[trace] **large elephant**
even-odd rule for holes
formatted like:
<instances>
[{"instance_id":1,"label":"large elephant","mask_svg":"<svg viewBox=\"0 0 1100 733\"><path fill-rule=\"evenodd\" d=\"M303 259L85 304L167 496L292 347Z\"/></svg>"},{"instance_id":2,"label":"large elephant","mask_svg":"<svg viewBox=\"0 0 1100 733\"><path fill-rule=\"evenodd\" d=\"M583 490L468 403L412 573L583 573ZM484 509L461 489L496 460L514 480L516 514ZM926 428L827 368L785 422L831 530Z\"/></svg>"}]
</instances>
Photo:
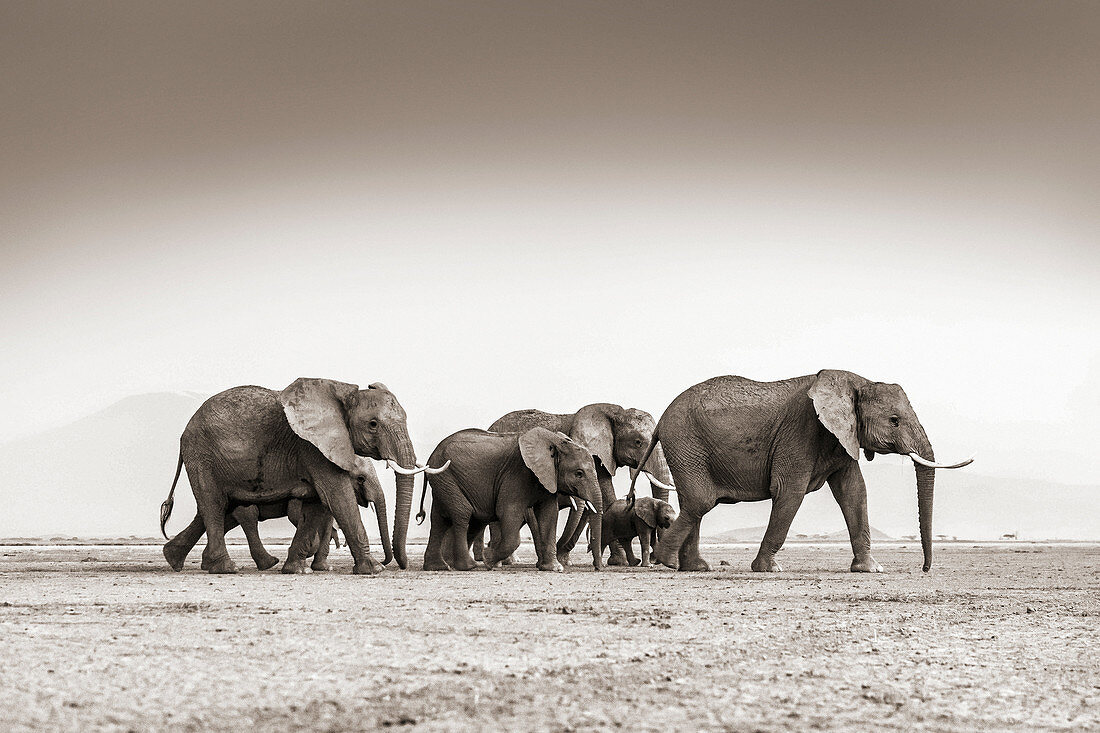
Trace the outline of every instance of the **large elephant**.
<instances>
[{"instance_id":1,"label":"large elephant","mask_svg":"<svg viewBox=\"0 0 1100 733\"><path fill-rule=\"evenodd\" d=\"M629 466L633 475L640 469L650 479L652 496L667 502L672 478L659 445L646 460L642 455L651 440L655 426L653 416L644 411L609 403L596 403L585 406L571 414L555 414L532 409L511 412L498 419L488 428L494 432L518 432L537 426L569 435L573 440L588 447L592 454L601 491L603 510L616 500L612 477L620 466ZM559 563L568 566L570 553L591 517L591 513L572 506L570 515L556 549ZM618 543L613 541L610 565L627 565L628 561ZM483 536L479 535L474 539L475 558L482 550ZM561 509L569 505L561 503ZM532 525L532 533L538 530Z\"/></svg>"},{"instance_id":2,"label":"large elephant","mask_svg":"<svg viewBox=\"0 0 1100 733\"><path fill-rule=\"evenodd\" d=\"M303 515L303 499L296 498L276 503L235 506L224 518L225 533L239 525L245 534L253 561L261 571L277 565L278 560L265 549L259 536L258 522L287 516L296 528L301 526ZM354 474L357 479L355 489L357 503L362 507L374 506L384 555L383 566L392 561L392 549L387 521L386 499L374 467L369 460L356 457L359 466ZM187 555L206 531L201 514L196 514L190 525L164 546L164 554L173 570L181 570ZM331 519L318 538L318 548L310 566L312 570L323 571L330 569L327 560L330 542L337 535ZM205 556L203 570L209 569ZM303 569L292 567L287 572ZM306 499L318 500L315 495Z\"/></svg>"},{"instance_id":3,"label":"large elephant","mask_svg":"<svg viewBox=\"0 0 1100 733\"><path fill-rule=\"evenodd\" d=\"M854 572L880 572L882 568L871 555L865 483L858 463L861 448L869 461L878 453L908 455L915 463L920 532L926 572L932 566L931 527L935 468L959 468L973 459L953 465L936 464L929 439L900 385L874 382L847 371L823 370L815 375L764 383L736 376L717 377L691 387L676 398L662 415L647 453L661 442L678 491L680 514L653 553L655 561L680 570L709 570L698 550L701 518L718 503L772 500L770 519L760 549L750 568L755 571L780 571L775 555L784 543L791 523L806 493L819 490L827 481L845 517L854 555L850 569Z\"/></svg>"},{"instance_id":4,"label":"large elephant","mask_svg":"<svg viewBox=\"0 0 1100 733\"><path fill-rule=\"evenodd\" d=\"M160 511L162 533L173 508L175 486L185 465L208 540L203 562L212 574L237 572L224 544L225 514L237 505L260 505L316 497L319 501L303 505L313 519L298 528L283 571L294 572L303 566L323 520L313 506L329 512L341 529L354 559L355 574L374 574L383 568L369 553L365 531L359 513L355 488L363 469L356 456L383 460L398 474L392 550L401 568L407 567L405 544L415 474L419 471L407 429L405 412L393 394L379 382L361 391L356 385L324 379L299 378L281 392L254 386L235 387L211 397L196 411L183 432L176 474L170 492Z\"/></svg>"},{"instance_id":5,"label":"large elephant","mask_svg":"<svg viewBox=\"0 0 1100 733\"><path fill-rule=\"evenodd\" d=\"M526 511L532 508L539 521L534 541L541 548L539 570L562 571L554 552L559 493L576 498L602 517L600 490L589 450L564 434L537 427L522 433L497 433L476 429L462 430L444 439L430 455L417 521L424 520L423 502L429 483L432 488L430 535L424 558L424 570L473 569L477 565L469 550L469 539L491 522L497 523L492 542L485 554L485 564L491 568L516 550ZM600 525L596 523L592 532L596 542L600 542Z\"/></svg>"}]
</instances>

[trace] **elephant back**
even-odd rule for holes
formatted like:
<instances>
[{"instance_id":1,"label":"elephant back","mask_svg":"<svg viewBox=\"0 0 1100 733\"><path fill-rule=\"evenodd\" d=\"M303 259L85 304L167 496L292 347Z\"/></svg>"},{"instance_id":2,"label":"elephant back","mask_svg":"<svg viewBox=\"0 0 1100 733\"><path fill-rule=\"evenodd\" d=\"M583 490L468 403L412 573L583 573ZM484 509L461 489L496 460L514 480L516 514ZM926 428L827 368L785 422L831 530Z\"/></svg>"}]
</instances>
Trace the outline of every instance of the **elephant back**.
<instances>
[{"instance_id":1,"label":"elephant back","mask_svg":"<svg viewBox=\"0 0 1100 733\"><path fill-rule=\"evenodd\" d=\"M532 428L539 427L555 432L570 434L574 415L554 414L535 409L528 409L510 412L497 420L488 428L492 432L524 432Z\"/></svg>"}]
</instances>

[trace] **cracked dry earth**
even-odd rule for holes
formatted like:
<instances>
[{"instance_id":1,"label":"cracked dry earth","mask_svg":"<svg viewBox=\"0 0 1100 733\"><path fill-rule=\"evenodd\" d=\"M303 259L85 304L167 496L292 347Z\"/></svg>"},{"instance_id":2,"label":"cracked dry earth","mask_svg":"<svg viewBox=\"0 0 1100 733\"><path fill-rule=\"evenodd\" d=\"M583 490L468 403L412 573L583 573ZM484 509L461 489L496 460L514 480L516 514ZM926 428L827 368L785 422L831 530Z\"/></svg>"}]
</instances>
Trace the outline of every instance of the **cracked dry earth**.
<instances>
[{"instance_id":1,"label":"cracked dry earth","mask_svg":"<svg viewBox=\"0 0 1100 733\"><path fill-rule=\"evenodd\" d=\"M791 545L779 556L787 572L770 576L746 572L755 547L710 547L703 552L718 570L700 575L657 569L572 570L563 575L535 572L531 547L521 548L520 566L492 572L446 573L389 570L377 577L352 577L346 549L333 552L336 573L290 576L247 569L237 576L210 576L199 571L197 549L181 574L168 570L157 547L2 547L0 560L0 729L121 730L343 730L388 728L435 730L694 730L1075 730L1100 727L1100 546L1015 544L998 546L938 545L933 573L922 574L916 545L880 544L874 554L889 572L878 576L848 574L849 548L841 545ZM248 568L246 547L229 547L241 567Z\"/></svg>"}]
</instances>

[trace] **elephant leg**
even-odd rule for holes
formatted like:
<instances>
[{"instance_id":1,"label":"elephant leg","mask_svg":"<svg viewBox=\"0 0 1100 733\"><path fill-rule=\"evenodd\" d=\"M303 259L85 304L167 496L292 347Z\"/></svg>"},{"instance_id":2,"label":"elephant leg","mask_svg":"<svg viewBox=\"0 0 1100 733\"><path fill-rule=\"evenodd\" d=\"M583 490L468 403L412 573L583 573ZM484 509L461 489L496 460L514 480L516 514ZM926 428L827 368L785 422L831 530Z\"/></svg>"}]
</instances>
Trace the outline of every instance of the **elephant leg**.
<instances>
[{"instance_id":1,"label":"elephant leg","mask_svg":"<svg viewBox=\"0 0 1100 733\"><path fill-rule=\"evenodd\" d=\"M811 476L798 475L793 477L772 477L772 506L768 525L757 556L750 565L753 572L779 572L783 570L774 558L776 553L782 548L794 517L803 500Z\"/></svg>"},{"instance_id":2,"label":"elephant leg","mask_svg":"<svg viewBox=\"0 0 1100 733\"><path fill-rule=\"evenodd\" d=\"M337 529L334 526L332 517L326 513L328 519L320 530L318 539L319 545L311 564L311 569L320 572L332 571L332 567L328 560L332 538Z\"/></svg>"},{"instance_id":3,"label":"elephant leg","mask_svg":"<svg viewBox=\"0 0 1100 733\"><path fill-rule=\"evenodd\" d=\"M189 552L202 537L205 532L205 524L201 515L197 513L189 525L165 544L162 551L171 568L176 571L180 571L183 567L184 563Z\"/></svg>"},{"instance_id":4,"label":"elephant leg","mask_svg":"<svg viewBox=\"0 0 1100 733\"><path fill-rule=\"evenodd\" d=\"M230 557L225 542L227 501L210 472L205 466L196 466L194 473L188 470L199 513L203 519L207 540L207 545L203 554L203 568L213 574L227 574L236 573L238 569Z\"/></svg>"},{"instance_id":5,"label":"elephant leg","mask_svg":"<svg viewBox=\"0 0 1100 733\"><path fill-rule=\"evenodd\" d=\"M620 543L624 552L629 567L633 567L640 564L640 560L634 555L632 545L632 540L628 539L619 539Z\"/></svg>"},{"instance_id":6,"label":"elephant leg","mask_svg":"<svg viewBox=\"0 0 1100 733\"><path fill-rule=\"evenodd\" d=\"M475 569L478 565L471 554L466 540L470 531L471 517L469 513L458 513L452 517L451 540L453 558L452 567L456 570L466 571Z\"/></svg>"},{"instance_id":7,"label":"elephant leg","mask_svg":"<svg viewBox=\"0 0 1100 733\"><path fill-rule=\"evenodd\" d=\"M299 574L311 572L311 568L307 568L306 561L309 557L317 552L321 535L326 525L331 526L331 517L321 504L315 502L311 502L303 505L301 519L298 525L281 572L285 574Z\"/></svg>"},{"instance_id":8,"label":"elephant leg","mask_svg":"<svg viewBox=\"0 0 1100 733\"><path fill-rule=\"evenodd\" d=\"M597 477L603 498L605 512L616 499L616 496L611 476L601 467L597 472ZM613 566L628 566L628 560L622 545L617 538L611 537L607 543L610 549L610 556L606 565Z\"/></svg>"},{"instance_id":9,"label":"elephant leg","mask_svg":"<svg viewBox=\"0 0 1100 733\"><path fill-rule=\"evenodd\" d=\"M680 503L680 513L651 553L652 560L675 569L690 570L709 570L709 566L699 553L698 540L702 517L714 507L717 501L717 488L707 470L691 467L677 473L678 498Z\"/></svg>"},{"instance_id":10,"label":"elephant leg","mask_svg":"<svg viewBox=\"0 0 1100 733\"><path fill-rule=\"evenodd\" d=\"M482 562L484 558L485 542L484 537L485 531L484 528L481 532L476 534L472 540L471 544L472 554L474 558L477 562Z\"/></svg>"},{"instance_id":11,"label":"elephant leg","mask_svg":"<svg viewBox=\"0 0 1100 733\"><path fill-rule=\"evenodd\" d=\"M589 520L591 513L586 509L576 509L570 508L566 525L561 537L556 546L558 561L564 566L570 565L570 553L577 543Z\"/></svg>"},{"instance_id":12,"label":"elephant leg","mask_svg":"<svg viewBox=\"0 0 1100 733\"><path fill-rule=\"evenodd\" d=\"M496 530L496 536L493 536L493 526L490 527L491 535L491 542L486 554L486 565L491 568L516 551L520 543L519 531L522 525L522 515L516 516L502 517L500 521L495 524L500 528Z\"/></svg>"},{"instance_id":13,"label":"elephant leg","mask_svg":"<svg viewBox=\"0 0 1100 733\"><path fill-rule=\"evenodd\" d=\"M536 567L542 571L563 572L563 565L557 560L556 551L557 518L559 511L557 497L552 497L528 509L526 513L531 515L528 521L538 553L539 560Z\"/></svg>"},{"instance_id":14,"label":"elephant leg","mask_svg":"<svg viewBox=\"0 0 1100 733\"><path fill-rule=\"evenodd\" d=\"M650 557L651 549L650 542L652 529L643 523L638 529L638 534L640 549L640 565L643 567L650 567Z\"/></svg>"},{"instance_id":15,"label":"elephant leg","mask_svg":"<svg viewBox=\"0 0 1100 733\"><path fill-rule=\"evenodd\" d=\"M237 506L232 513L233 518L240 524L246 537L251 555L258 569L266 570L278 564L278 560L267 552L262 543L258 532L259 516L259 508L255 505Z\"/></svg>"},{"instance_id":16,"label":"elephant leg","mask_svg":"<svg viewBox=\"0 0 1100 733\"><path fill-rule=\"evenodd\" d=\"M430 529L428 542L424 556L423 569L427 571L445 571L451 569L444 558L444 547L449 547L453 544L451 531L452 527L449 518L445 517L439 502L433 498L430 520Z\"/></svg>"},{"instance_id":17,"label":"elephant leg","mask_svg":"<svg viewBox=\"0 0 1100 733\"><path fill-rule=\"evenodd\" d=\"M360 514L355 492L354 482L350 475L342 471L337 471L333 465L333 471L318 478L315 485L322 504L336 521L339 527L343 531L347 545L354 559L353 574L376 574L382 571L385 567L370 555L366 538L366 532ZM302 511L311 505L305 504Z\"/></svg>"},{"instance_id":18,"label":"elephant leg","mask_svg":"<svg viewBox=\"0 0 1100 733\"><path fill-rule=\"evenodd\" d=\"M868 519L866 486L858 463L852 461L851 465L831 475L828 480L832 492L842 511L850 536L853 558L850 568L852 572L882 572L882 566L875 561L870 552L870 527Z\"/></svg>"}]
</instances>

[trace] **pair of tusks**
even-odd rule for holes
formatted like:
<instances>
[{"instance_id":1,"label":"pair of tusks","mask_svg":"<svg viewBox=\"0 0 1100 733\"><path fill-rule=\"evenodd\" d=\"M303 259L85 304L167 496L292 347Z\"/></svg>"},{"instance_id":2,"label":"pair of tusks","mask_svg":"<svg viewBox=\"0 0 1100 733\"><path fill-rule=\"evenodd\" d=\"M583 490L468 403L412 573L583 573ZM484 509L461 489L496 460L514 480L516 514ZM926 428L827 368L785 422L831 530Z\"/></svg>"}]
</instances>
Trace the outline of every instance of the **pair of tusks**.
<instances>
[{"instance_id":1,"label":"pair of tusks","mask_svg":"<svg viewBox=\"0 0 1100 733\"><path fill-rule=\"evenodd\" d=\"M406 469L390 459L386 459L386 464L389 469L401 475L412 476L421 473L426 473L429 475L435 475L447 469L451 462L449 459L441 466L437 468L432 468L426 465L416 464L416 468L410 469Z\"/></svg>"},{"instance_id":2,"label":"pair of tusks","mask_svg":"<svg viewBox=\"0 0 1100 733\"><path fill-rule=\"evenodd\" d=\"M938 469L954 469L966 466L973 462L974 456L968 458L955 464L942 464L926 460L914 452L907 454L915 463L926 467Z\"/></svg>"},{"instance_id":3,"label":"pair of tusks","mask_svg":"<svg viewBox=\"0 0 1100 733\"><path fill-rule=\"evenodd\" d=\"M584 504L587 509L594 514L598 513L596 507L589 501L585 499ZM575 511L579 511L579 507L576 500L574 496L570 495L568 498L573 510Z\"/></svg>"}]
</instances>

